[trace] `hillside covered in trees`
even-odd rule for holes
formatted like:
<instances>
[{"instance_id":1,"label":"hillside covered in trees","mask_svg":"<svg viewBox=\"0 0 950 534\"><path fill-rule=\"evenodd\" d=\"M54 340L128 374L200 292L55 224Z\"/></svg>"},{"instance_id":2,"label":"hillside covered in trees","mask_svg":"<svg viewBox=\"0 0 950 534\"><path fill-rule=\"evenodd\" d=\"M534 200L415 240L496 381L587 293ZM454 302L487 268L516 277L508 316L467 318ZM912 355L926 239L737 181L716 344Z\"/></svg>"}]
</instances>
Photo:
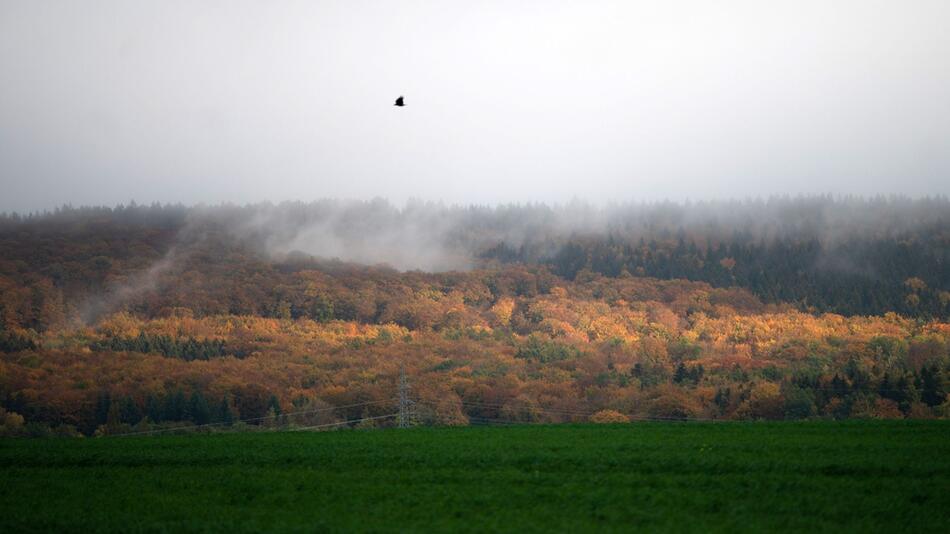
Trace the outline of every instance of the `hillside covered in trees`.
<instances>
[{"instance_id":1,"label":"hillside covered in trees","mask_svg":"<svg viewBox=\"0 0 950 534\"><path fill-rule=\"evenodd\" d=\"M64 208L51 213L0 216L0 288L15 287L31 295L3 303L5 307L20 306L18 320L7 315L6 322L41 330L51 323L98 311L109 299L121 309L128 297L138 297L164 278L188 271L188 283L204 285L201 298L184 304L200 312L269 315L286 296L280 290L290 272L333 261L433 272L460 271L504 265L540 266L569 281L588 271L609 277L634 276L707 282L714 287L744 287L765 302L794 304L799 310L850 315L880 315L887 312L946 319L950 313L950 201L943 198L913 200L900 198L842 199L809 197L760 201L678 204L635 204L600 208L578 203L563 206L521 205L490 207L451 207L413 202L400 210L384 201L295 203L185 208L181 206L130 206L114 208ZM225 286L231 300L224 305L221 285Z\"/></svg>"},{"instance_id":2,"label":"hillside covered in trees","mask_svg":"<svg viewBox=\"0 0 950 534\"><path fill-rule=\"evenodd\" d=\"M462 424L496 421L574 421L598 414L624 418L947 417L950 373L950 202L944 200L799 198L727 203L635 205L599 208L576 204L552 208L541 205L468 208L413 203L400 210L382 201L211 207L151 206L63 209L48 214L0 216L0 396L5 431L117 432L179 423L331 423L391 413L400 368L411 378L419 423Z\"/></svg>"}]
</instances>

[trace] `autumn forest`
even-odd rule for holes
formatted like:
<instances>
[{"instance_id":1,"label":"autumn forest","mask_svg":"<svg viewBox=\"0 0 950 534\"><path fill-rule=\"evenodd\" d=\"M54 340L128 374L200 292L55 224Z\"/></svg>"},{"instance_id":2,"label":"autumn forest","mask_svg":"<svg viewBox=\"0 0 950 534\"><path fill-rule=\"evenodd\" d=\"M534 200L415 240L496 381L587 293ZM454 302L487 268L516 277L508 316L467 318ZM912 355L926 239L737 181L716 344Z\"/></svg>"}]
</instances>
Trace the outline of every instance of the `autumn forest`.
<instances>
[{"instance_id":1,"label":"autumn forest","mask_svg":"<svg viewBox=\"0 0 950 534\"><path fill-rule=\"evenodd\" d=\"M112 208L63 208L47 213L0 215L0 432L10 435L118 434L189 426L330 426L360 419L360 426L391 425L399 376L404 372L412 391L414 424L429 425L593 421L851 418L950 418L950 202L946 199L786 197L751 201L635 204L599 207L584 204L463 207L411 202L401 209L384 201L291 203L232 206L129 205Z\"/></svg>"}]
</instances>

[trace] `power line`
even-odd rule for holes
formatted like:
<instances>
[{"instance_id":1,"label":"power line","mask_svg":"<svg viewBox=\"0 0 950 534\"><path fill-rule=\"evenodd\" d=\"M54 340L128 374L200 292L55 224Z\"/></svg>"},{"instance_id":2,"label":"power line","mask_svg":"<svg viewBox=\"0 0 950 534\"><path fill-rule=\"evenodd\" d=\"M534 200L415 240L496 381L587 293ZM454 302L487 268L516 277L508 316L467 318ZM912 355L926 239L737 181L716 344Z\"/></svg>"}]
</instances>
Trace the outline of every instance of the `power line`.
<instances>
[{"instance_id":1,"label":"power line","mask_svg":"<svg viewBox=\"0 0 950 534\"><path fill-rule=\"evenodd\" d=\"M399 416L398 412L397 413L390 414L379 416L367 417L339 422L296 428L292 431L304 431L343 425L360 422L390 418Z\"/></svg>"},{"instance_id":2,"label":"power line","mask_svg":"<svg viewBox=\"0 0 950 534\"><path fill-rule=\"evenodd\" d=\"M392 414L360 418L344 421L298 428L293 430L304 430L337 426L366 421L396 417L398 428L408 428L414 420L416 402L410 398L410 386L404 368L400 368L397 397L337 406L331 406L285 413L278 416L283 418L379 404L397 401L399 412ZM114 434L115 437L187 431L230 425L237 423L250 423L273 419L274 415L254 418L238 419L232 422L221 422ZM574 418L589 418L598 412L573 409L545 408L538 406L529 410L542 414ZM723 419L696 417L625 415L628 419L640 421L695 421L718 422ZM532 424L533 422L496 418L465 414L470 422L513 424ZM511 405L507 404L473 401L460 401L461 405L470 409L478 409L503 410ZM807 387L801 389L816 391L839 391L839 388ZM904 392L906 390L871 388L872 392Z\"/></svg>"},{"instance_id":3,"label":"power line","mask_svg":"<svg viewBox=\"0 0 950 534\"><path fill-rule=\"evenodd\" d=\"M659 416L629 415L624 414L630 419L645 421L696 421L717 422L723 420L710 418L690 417ZM537 412L558 415L562 415L582 417L590 417L598 412L550 409L537 407L532 409ZM504 409L506 405L476 402L463 402L460 403L464 406L479 408ZM528 424L523 422L522 424Z\"/></svg>"},{"instance_id":4,"label":"power line","mask_svg":"<svg viewBox=\"0 0 950 534\"><path fill-rule=\"evenodd\" d=\"M248 423L272 419L272 416L265 416L256 418L238 419L230 423L224 422L210 423L180 427L132 432L112 435L115 437L152 434L185 430L193 430L203 428L207 428L225 425L232 425L235 423ZM324 412L329 411L391 402L397 399L390 398L338 406L325 407L282 414L278 417L287 417Z\"/></svg>"},{"instance_id":5,"label":"power line","mask_svg":"<svg viewBox=\"0 0 950 534\"><path fill-rule=\"evenodd\" d=\"M474 422L476 424L490 424L513 425L526 424L526 423L505 419L496 418L492 418L476 417L470 416L469 419L470 423Z\"/></svg>"}]
</instances>

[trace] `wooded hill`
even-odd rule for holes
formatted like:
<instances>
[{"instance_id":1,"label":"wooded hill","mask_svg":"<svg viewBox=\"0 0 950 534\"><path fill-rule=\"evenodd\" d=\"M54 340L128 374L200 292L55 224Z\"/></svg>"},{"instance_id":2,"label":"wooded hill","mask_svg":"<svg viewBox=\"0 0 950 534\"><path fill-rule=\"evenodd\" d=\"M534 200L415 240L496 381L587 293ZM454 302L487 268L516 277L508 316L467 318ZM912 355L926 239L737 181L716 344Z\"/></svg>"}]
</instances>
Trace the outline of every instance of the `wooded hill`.
<instances>
[{"instance_id":1,"label":"wooded hill","mask_svg":"<svg viewBox=\"0 0 950 534\"><path fill-rule=\"evenodd\" d=\"M948 415L948 348L945 201L881 200L885 213L902 213L892 232L862 229L854 242L837 235L836 245L857 250L871 242L895 247L893 258L879 259L874 276L812 265L788 252L798 271L768 270L761 288L790 286L765 299L747 288L731 286L739 274L715 283L651 277L626 260L619 269L604 268L598 246L647 259L680 277L677 257L695 266L694 272L733 272L746 262L769 265L768 250L793 250L725 241L701 245L688 225L665 237L663 224L634 244L606 236L567 234L565 245L544 256L530 238L516 248L526 264L499 257L508 245L486 238L488 221L545 212L543 207L474 209L466 216L459 209L428 206L395 210L379 202L347 207L328 204L189 209L178 207L61 210L49 215L3 218L0 228L0 388L6 432L46 431L114 432L160 424L230 422L317 424L391 413L400 368L407 370L422 423L459 424L482 421L573 421L604 412L626 418L940 417ZM471 270L440 272L409 271L323 259L304 252L325 232L344 234L327 249L351 242L356 208L370 221L378 211L396 228L412 209L473 223L440 234L448 243L438 254L458 259L452 251L471 250ZM872 316L823 313L821 307L847 306L845 296L884 287L875 307L901 302ZM809 275L831 284L850 279L865 289L826 295L821 306L805 298L771 302L783 291L814 291ZM873 201L824 201L850 209L876 209ZM334 210L336 225L316 222L319 212ZM367 253L362 241L352 248Z\"/></svg>"},{"instance_id":2,"label":"wooded hill","mask_svg":"<svg viewBox=\"0 0 950 534\"><path fill-rule=\"evenodd\" d=\"M631 276L702 281L719 288L744 287L765 302L794 304L799 310L867 316L895 312L908 316L947 319L950 314L950 201L942 198L914 200L900 198L842 199L810 197L741 202L631 205L602 208L573 204L552 208L540 205L459 208L417 203L398 209L382 201L209 207L157 206L63 209L48 214L0 216L0 288L5 294L0 312L6 324L42 331L50 325L125 308L127 300L159 286L164 290L188 286L188 299L137 300L135 312L154 315L153 305L187 306L199 313L225 313L275 316L281 301L293 302L283 289L299 269L340 269L326 260L367 264L387 264L401 270L447 271L515 264L546 267L551 274L570 281L588 271L610 277ZM378 320L357 312L342 301L335 308L341 320ZM294 316L311 316L312 306L291 309Z\"/></svg>"}]
</instances>

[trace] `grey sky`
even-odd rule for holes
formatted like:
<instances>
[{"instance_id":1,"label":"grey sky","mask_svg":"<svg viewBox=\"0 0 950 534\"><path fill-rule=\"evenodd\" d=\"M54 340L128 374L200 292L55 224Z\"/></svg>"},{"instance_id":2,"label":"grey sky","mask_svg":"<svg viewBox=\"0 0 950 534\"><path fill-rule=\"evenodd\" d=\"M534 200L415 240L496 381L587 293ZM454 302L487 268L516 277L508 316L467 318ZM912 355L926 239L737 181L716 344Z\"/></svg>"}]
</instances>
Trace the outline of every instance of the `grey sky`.
<instances>
[{"instance_id":1,"label":"grey sky","mask_svg":"<svg viewBox=\"0 0 950 534\"><path fill-rule=\"evenodd\" d=\"M589 200L593 201L741 197L779 193L950 194L950 1L843 0L801 1L536 2L186 1L0 1L0 211L125 202L250 202L264 200L386 197L398 203L410 197L459 203ZM391 105L401 93L407 98L405 109Z\"/></svg>"}]
</instances>

